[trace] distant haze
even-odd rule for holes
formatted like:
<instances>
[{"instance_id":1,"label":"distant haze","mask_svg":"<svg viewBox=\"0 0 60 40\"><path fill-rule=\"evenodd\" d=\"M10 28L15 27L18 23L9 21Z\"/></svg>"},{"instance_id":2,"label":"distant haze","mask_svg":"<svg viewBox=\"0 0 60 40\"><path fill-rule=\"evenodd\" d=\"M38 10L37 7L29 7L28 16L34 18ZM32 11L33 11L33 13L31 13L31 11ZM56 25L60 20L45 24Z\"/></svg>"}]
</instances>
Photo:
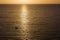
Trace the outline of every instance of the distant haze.
<instances>
[{"instance_id":1,"label":"distant haze","mask_svg":"<svg viewBox=\"0 0 60 40\"><path fill-rule=\"evenodd\" d=\"M0 4L60 4L60 0L0 0Z\"/></svg>"}]
</instances>

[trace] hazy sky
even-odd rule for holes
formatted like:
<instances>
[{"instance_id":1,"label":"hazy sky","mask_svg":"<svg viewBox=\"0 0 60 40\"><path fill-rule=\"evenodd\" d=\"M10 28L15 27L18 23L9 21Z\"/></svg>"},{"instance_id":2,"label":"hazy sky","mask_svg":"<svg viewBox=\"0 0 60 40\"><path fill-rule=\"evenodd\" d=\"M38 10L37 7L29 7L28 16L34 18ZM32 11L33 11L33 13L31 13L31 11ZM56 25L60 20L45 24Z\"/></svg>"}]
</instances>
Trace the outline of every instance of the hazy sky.
<instances>
[{"instance_id":1,"label":"hazy sky","mask_svg":"<svg viewBox=\"0 0 60 40\"><path fill-rule=\"evenodd\" d=\"M60 0L0 0L0 4L60 4Z\"/></svg>"}]
</instances>

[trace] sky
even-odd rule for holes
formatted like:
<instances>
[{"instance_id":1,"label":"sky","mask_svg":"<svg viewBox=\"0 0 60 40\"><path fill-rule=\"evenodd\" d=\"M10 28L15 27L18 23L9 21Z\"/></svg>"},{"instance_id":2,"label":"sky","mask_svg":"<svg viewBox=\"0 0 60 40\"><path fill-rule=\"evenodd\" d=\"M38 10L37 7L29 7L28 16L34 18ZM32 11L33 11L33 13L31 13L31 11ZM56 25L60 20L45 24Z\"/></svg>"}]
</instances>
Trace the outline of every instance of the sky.
<instances>
[{"instance_id":1,"label":"sky","mask_svg":"<svg viewBox=\"0 0 60 40\"><path fill-rule=\"evenodd\" d=\"M60 4L60 0L0 0L0 4Z\"/></svg>"}]
</instances>

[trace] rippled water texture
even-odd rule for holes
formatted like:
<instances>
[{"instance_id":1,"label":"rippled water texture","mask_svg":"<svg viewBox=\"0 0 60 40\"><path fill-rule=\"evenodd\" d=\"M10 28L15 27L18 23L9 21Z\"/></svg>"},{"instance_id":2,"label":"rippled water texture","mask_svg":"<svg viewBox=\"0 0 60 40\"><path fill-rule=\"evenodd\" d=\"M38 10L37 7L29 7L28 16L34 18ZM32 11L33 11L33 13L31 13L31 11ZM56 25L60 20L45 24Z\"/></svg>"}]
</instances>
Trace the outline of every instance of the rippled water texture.
<instances>
[{"instance_id":1,"label":"rippled water texture","mask_svg":"<svg viewBox=\"0 0 60 40\"><path fill-rule=\"evenodd\" d=\"M0 4L0 40L60 40L60 5L58 4L39 4L35 5L35 4L30 5L26 5L12 4Z\"/></svg>"}]
</instances>

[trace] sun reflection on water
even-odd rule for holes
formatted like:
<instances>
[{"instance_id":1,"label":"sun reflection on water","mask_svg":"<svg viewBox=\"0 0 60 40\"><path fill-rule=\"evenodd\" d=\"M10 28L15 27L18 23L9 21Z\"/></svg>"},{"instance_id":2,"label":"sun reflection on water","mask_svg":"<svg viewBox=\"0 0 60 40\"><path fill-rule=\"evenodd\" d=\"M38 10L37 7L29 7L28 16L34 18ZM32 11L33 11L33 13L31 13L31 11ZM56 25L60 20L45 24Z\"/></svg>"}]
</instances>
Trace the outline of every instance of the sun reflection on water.
<instances>
[{"instance_id":1,"label":"sun reflection on water","mask_svg":"<svg viewBox=\"0 0 60 40\"><path fill-rule=\"evenodd\" d=\"M29 26L27 25L28 23L28 18L27 20L28 14L27 6L26 5L22 5L21 12L21 27L23 32L20 33L23 35L22 38L23 40L27 39L29 35L29 31L28 33L29 29ZM24 37L25 39L23 39Z\"/></svg>"},{"instance_id":2,"label":"sun reflection on water","mask_svg":"<svg viewBox=\"0 0 60 40\"><path fill-rule=\"evenodd\" d=\"M21 14L22 24L26 24L27 22L27 18L28 14L27 7L26 5L22 5Z\"/></svg>"}]
</instances>

